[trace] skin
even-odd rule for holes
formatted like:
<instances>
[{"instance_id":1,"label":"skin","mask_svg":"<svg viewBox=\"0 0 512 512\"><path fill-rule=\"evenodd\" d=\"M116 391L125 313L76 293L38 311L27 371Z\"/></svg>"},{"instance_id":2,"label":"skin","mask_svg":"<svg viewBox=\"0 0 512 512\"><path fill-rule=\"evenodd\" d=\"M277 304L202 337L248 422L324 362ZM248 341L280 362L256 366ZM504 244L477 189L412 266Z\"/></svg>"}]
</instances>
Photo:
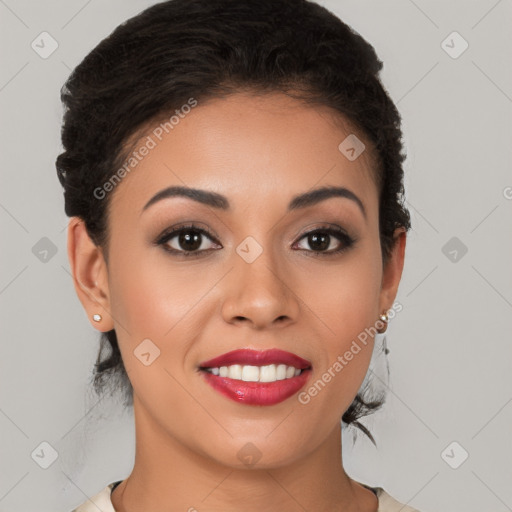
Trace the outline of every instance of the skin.
<instances>
[{"instance_id":1,"label":"skin","mask_svg":"<svg viewBox=\"0 0 512 512\"><path fill-rule=\"evenodd\" d=\"M392 257L383 269L378 224L378 201L369 142L361 156L351 163L337 148L350 132L366 139L326 108L312 107L278 93L261 96L239 93L227 98L198 104L111 192L110 235L107 264L102 250L91 241L80 218L72 217L68 230L68 252L75 288L93 326L101 331L116 330L123 360L134 389L136 456L133 471L116 489L111 498L116 511L239 511L241 502L245 511L377 511L377 498L343 471L340 417L354 399L367 371L373 347L373 338L306 406L299 403L296 395L274 406L253 406L230 401L206 384L197 369L200 362L238 348L267 349L277 347L297 354L313 363L309 384L316 382L366 327L375 326L380 314L393 306L403 268L406 232L398 228ZM189 220L211 229L217 240L203 239L201 249L214 249L200 256L180 257L153 243L165 229ZM231 211L220 211L186 198L167 198L140 212L153 195L172 184L219 192L229 199ZM358 241L338 255L322 255L303 235L327 222L338 225ZM354 201L344 198L330 198L308 208L286 212L291 197L325 185L342 186L354 192L365 205L366 219ZM264 250L250 265L236 253L236 247L248 236L253 236ZM160 355L147 367L132 352L147 337L160 349ZM255 465L244 465L236 455L250 441L262 455ZM345 243L332 236L328 250L334 250ZM184 251L176 236L166 245ZM92 321L94 312L103 315L100 324Z\"/></svg>"}]
</instances>

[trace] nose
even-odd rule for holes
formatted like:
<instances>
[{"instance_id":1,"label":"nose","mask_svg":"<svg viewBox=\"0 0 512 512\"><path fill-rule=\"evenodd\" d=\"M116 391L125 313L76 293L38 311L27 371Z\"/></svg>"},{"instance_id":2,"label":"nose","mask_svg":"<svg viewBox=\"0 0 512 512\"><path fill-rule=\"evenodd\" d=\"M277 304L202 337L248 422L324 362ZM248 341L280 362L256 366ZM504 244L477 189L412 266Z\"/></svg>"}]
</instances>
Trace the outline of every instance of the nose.
<instances>
[{"instance_id":1,"label":"nose","mask_svg":"<svg viewBox=\"0 0 512 512\"><path fill-rule=\"evenodd\" d=\"M225 321L232 324L246 323L255 329L262 329L272 327L288 325L297 321L300 310L299 304L300 300L293 288L293 282L289 282L291 274L284 271L284 261L278 265L272 255L270 250L263 250L256 260L249 263L234 252L233 259L235 268L228 274L229 278L226 282L225 297L222 307L222 315Z\"/></svg>"}]
</instances>

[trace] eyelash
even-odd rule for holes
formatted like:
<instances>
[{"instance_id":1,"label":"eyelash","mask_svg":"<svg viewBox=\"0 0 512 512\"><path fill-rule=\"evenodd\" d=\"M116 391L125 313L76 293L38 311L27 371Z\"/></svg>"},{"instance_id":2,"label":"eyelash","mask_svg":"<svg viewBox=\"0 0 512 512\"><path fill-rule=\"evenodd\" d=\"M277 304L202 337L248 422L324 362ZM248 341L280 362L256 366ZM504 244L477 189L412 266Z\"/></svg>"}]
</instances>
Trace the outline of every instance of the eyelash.
<instances>
[{"instance_id":1,"label":"eyelash","mask_svg":"<svg viewBox=\"0 0 512 512\"><path fill-rule=\"evenodd\" d=\"M218 243L215 236L207 229L202 228L192 223L178 226L170 231L165 232L156 240L155 245L162 246L164 250L179 257L193 257L205 252L209 252L217 249L212 249L197 251L185 251L173 249L165 245L170 240L180 233L193 231L209 238L216 243ZM324 225L307 232L300 236L299 241L314 233L321 233L333 236L343 243L338 249L327 251L310 251L303 249L299 249L313 253L314 257L334 256L347 250L353 246L357 240L351 237L342 229L336 226L330 225Z\"/></svg>"}]
</instances>

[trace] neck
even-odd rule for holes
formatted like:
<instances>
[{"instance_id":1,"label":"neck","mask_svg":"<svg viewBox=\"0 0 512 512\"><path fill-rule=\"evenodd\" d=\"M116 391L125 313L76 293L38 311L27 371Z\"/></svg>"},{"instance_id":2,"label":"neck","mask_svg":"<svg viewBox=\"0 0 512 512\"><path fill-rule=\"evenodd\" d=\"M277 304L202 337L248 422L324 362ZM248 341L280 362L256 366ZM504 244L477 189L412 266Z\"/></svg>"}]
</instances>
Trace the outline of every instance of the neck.
<instances>
[{"instance_id":1,"label":"neck","mask_svg":"<svg viewBox=\"0 0 512 512\"><path fill-rule=\"evenodd\" d=\"M337 425L325 440L310 453L305 453L291 463L276 467L261 468L257 465L241 469L221 464L206 454L201 454L180 442L154 422L134 395L134 406L136 433L136 453L133 471L112 493L112 502L117 512L132 512L138 510L167 510L223 512L239 512L241 502L245 512L287 512L307 510L324 511L377 511L377 499L371 492L349 478L342 465L341 437L341 425Z\"/></svg>"}]
</instances>

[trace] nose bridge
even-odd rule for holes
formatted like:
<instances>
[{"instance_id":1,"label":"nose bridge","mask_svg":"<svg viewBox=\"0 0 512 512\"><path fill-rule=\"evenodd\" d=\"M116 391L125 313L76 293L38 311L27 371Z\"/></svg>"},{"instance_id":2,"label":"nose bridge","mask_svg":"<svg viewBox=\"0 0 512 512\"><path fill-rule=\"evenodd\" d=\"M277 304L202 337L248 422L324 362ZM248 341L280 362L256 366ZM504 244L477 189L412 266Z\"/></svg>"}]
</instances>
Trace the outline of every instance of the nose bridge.
<instances>
[{"instance_id":1,"label":"nose bridge","mask_svg":"<svg viewBox=\"0 0 512 512\"><path fill-rule=\"evenodd\" d=\"M229 281L229 285L223 306L223 311L226 321L243 318L259 326L269 325L278 319L295 319L298 312L298 304L294 295L291 291L283 270L285 266L281 260L272 249L270 236L265 236L262 244L252 236L248 236L237 245L233 254L233 262L234 268Z\"/></svg>"}]
</instances>

